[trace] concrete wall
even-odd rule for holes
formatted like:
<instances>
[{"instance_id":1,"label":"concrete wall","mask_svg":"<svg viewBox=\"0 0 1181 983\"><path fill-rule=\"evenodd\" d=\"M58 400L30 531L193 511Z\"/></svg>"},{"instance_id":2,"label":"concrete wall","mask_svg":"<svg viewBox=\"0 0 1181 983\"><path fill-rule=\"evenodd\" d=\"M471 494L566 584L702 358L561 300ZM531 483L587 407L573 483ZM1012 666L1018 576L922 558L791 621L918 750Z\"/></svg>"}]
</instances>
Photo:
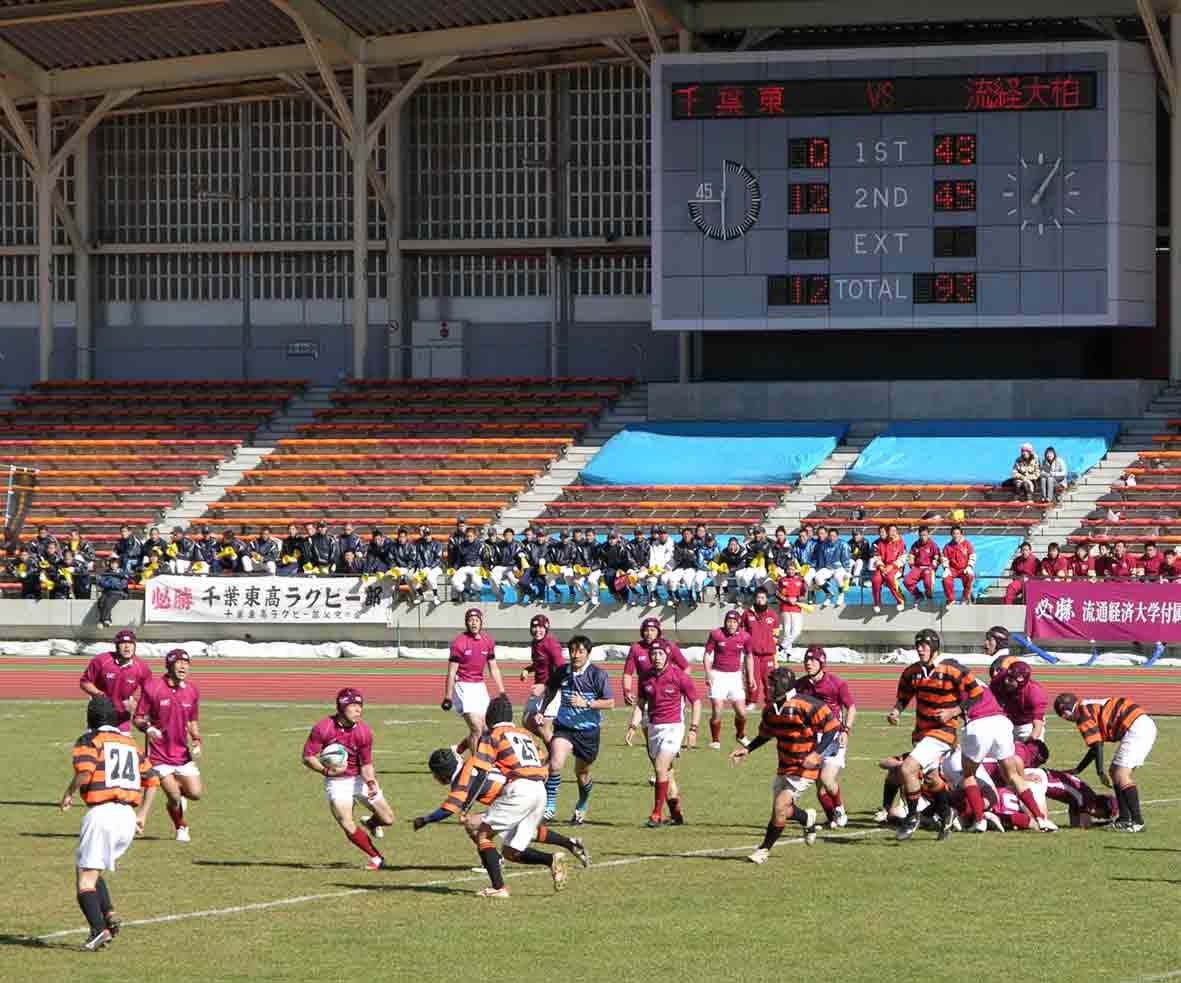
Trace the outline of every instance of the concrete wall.
<instances>
[{"instance_id":1,"label":"concrete wall","mask_svg":"<svg viewBox=\"0 0 1181 983\"><path fill-rule=\"evenodd\" d=\"M1154 380L1054 380L964 380L793 383L783 382L701 383L686 385L660 383L648 386L650 420L815 420L1018 419L1125 418L1139 416L1164 383Z\"/></svg>"}]
</instances>

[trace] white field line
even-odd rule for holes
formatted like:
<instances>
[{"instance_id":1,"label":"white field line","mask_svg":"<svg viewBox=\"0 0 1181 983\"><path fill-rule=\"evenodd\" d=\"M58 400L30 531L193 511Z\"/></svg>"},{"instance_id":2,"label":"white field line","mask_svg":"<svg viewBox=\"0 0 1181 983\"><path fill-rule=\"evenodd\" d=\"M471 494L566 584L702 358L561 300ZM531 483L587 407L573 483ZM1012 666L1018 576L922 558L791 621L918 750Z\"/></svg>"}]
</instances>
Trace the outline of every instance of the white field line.
<instances>
[{"instance_id":1,"label":"white field line","mask_svg":"<svg viewBox=\"0 0 1181 983\"><path fill-rule=\"evenodd\" d=\"M216 909L211 909L124 921L123 926L128 927L157 924L265 910L315 901L334 899L368 893L373 888L362 887L342 891L300 896ZM702 849L671 855L648 855L624 858L592 864L588 872L605 869L678 858L686 859L752 851L759 844L748 844L741 846ZM482 874L429 881L407 886L407 888L425 888L483 881L487 875ZM878 829L825 835L824 839L856 839L892 831L891 826ZM88 928L71 928L29 938L30 941L43 941L88 933ZM1181 970L1165 976L1147 977L1129 983L1149 983L1181 976ZM540 869L509 872L504 875L506 879L541 874ZM1147 800L1142 805L1161 805L1181 802L1181 798ZM776 847L803 843L803 837L779 840ZM1053 810L1058 814L1066 810Z\"/></svg>"},{"instance_id":2,"label":"white field line","mask_svg":"<svg viewBox=\"0 0 1181 983\"><path fill-rule=\"evenodd\" d=\"M1122 983L1159 983L1159 981L1163 981L1175 979L1181 977L1181 970L1175 970L1164 974L1135 978L1137 979L1122 981Z\"/></svg>"}]
</instances>

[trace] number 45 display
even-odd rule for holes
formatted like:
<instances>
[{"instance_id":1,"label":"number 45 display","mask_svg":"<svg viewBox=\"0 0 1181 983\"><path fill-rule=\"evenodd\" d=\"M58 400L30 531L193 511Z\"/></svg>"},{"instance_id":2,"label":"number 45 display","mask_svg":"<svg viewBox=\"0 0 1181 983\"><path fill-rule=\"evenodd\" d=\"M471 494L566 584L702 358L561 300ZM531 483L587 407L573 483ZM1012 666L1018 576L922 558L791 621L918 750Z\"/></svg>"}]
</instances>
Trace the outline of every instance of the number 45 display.
<instances>
[{"instance_id":1,"label":"number 45 display","mask_svg":"<svg viewBox=\"0 0 1181 983\"><path fill-rule=\"evenodd\" d=\"M729 241L744 236L758 221L761 210L761 190L758 179L744 164L731 160L723 160L720 194L715 198L713 181L698 184L695 198L687 203L690 220L704 237L720 241ZM738 222L730 223L727 217L728 184L730 174L740 178L745 188L746 201L744 215ZM706 206L719 206L720 210L717 221L707 218L705 210Z\"/></svg>"}]
</instances>

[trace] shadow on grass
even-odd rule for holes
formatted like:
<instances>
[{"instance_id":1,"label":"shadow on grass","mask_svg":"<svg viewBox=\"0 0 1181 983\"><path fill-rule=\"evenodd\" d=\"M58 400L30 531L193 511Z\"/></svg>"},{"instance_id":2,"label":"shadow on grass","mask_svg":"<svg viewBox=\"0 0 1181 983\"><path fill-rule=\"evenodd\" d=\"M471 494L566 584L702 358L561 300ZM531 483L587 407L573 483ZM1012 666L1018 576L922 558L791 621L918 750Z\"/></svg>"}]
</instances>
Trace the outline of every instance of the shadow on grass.
<instances>
[{"instance_id":1,"label":"shadow on grass","mask_svg":"<svg viewBox=\"0 0 1181 983\"><path fill-rule=\"evenodd\" d=\"M36 832L22 832L17 835L24 837L51 839L59 839L78 840L78 833ZM163 839L162 837L150 835L136 835L136 842L151 842Z\"/></svg>"},{"instance_id":2,"label":"shadow on grass","mask_svg":"<svg viewBox=\"0 0 1181 983\"><path fill-rule=\"evenodd\" d=\"M234 860L195 860L191 863L199 866L259 868L284 868L298 870L320 870L355 869L355 865L343 862L321 863L262 861Z\"/></svg>"},{"instance_id":3,"label":"shadow on grass","mask_svg":"<svg viewBox=\"0 0 1181 983\"><path fill-rule=\"evenodd\" d=\"M59 803L55 802L29 801L15 800L0 800L0 806L15 806L60 809Z\"/></svg>"},{"instance_id":4,"label":"shadow on grass","mask_svg":"<svg viewBox=\"0 0 1181 983\"><path fill-rule=\"evenodd\" d=\"M1142 877L1127 877L1117 876L1109 879L1116 881L1143 883L1150 883L1176 885L1181 885L1181 879L1156 878Z\"/></svg>"},{"instance_id":5,"label":"shadow on grass","mask_svg":"<svg viewBox=\"0 0 1181 983\"><path fill-rule=\"evenodd\" d=\"M1112 846L1108 845L1103 848L1109 850L1132 852L1154 852L1181 853L1181 848L1153 847Z\"/></svg>"},{"instance_id":6,"label":"shadow on grass","mask_svg":"<svg viewBox=\"0 0 1181 983\"><path fill-rule=\"evenodd\" d=\"M54 942L46 941L33 937L8 934L0 934L0 946L15 946L45 950L65 950L74 951L78 950L78 944L59 941Z\"/></svg>"},{"instance_id":7,"label":"shadow on grass","mask_svg":"<svg viewBox=\"0 0 1181 983\"><path fill-rule=\"evenodd\" d=\"M473 895L472 888L462 889L452 888L445 885L384 884L357 884L337 883L336 886L369 892L402 892L427 893L445 895ZM395 870L400 869L391 867L383 869Z\"/></svg>"}]
</instances>

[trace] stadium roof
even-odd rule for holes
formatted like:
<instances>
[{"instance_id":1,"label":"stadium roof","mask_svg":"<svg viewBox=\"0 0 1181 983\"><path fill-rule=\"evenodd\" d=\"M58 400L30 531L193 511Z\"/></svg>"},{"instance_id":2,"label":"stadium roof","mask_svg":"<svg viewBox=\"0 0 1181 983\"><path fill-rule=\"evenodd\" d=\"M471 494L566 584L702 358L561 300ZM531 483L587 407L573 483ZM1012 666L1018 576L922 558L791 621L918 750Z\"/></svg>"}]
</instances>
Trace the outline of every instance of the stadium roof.
<instances>
[{"instance_id":1,"label":"stadium roof","mask_svg":"<svg viewBox=\"0 0 1181 983\"><path fill-rule=\"evenodd\" d=\"M551 50L605 42L616 47L639 38L649 50L681 29L705 36L762 29L825 28L931 22L1029 20L1030 0L669 0L0 0L0 74L9 93L19 100L42 94L58 100L92 96L133 87L141 91L169 90L318 71L317 57L329 68L343 69L356 62L374 67L418 64L444 55L465 58L511 52ZM1037 17L1073 19L1137 16L1137 0L1039 0ZM1168 0L1146 0L1158 14L1168 13L1174 4ZM318 44L306 43L309 32Z\"/></svg>"}]
</instances>

